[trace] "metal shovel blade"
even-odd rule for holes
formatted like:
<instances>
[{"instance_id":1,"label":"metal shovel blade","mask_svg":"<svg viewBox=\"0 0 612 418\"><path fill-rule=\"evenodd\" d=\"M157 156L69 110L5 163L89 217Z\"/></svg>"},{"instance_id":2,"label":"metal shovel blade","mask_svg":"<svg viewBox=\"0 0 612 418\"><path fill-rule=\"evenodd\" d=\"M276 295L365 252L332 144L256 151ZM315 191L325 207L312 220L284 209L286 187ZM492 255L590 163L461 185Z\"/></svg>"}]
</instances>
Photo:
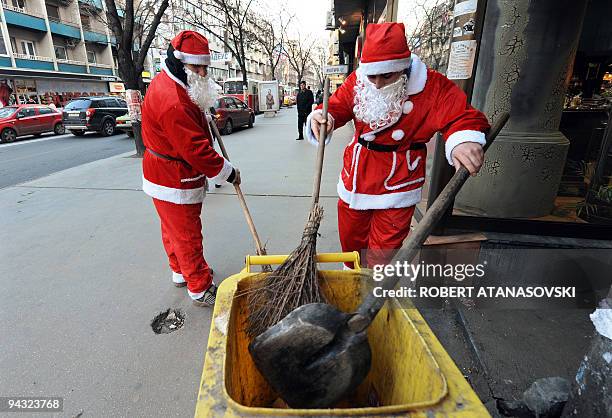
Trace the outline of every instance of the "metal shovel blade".
<instances>
[{"instance_id":1,"label":"metal shovel blade","mask_svg":"<svg viewBox=\"0 0 612 418\"><path fill-rule=\"evenodd\" d=\"M347 328L347 321L353 315L344 313L327 304L317 303L302 306L294 310L281 321L268 329L253 340L249 346L249 350L259 370L271 386L291 408L329 408L355 389L363 380L369 372L371 364L371 352L365 331L356 333Z\"/></svg>"}]
</instances>

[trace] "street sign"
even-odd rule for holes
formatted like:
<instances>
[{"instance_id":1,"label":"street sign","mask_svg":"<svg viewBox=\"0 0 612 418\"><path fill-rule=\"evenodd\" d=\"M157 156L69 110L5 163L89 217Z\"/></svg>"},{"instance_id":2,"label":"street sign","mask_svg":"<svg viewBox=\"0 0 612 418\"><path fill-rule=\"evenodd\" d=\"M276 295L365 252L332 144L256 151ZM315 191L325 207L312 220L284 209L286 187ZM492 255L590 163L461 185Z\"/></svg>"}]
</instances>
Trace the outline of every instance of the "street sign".
<instances>
[{"instance_id":1,"label":"street sign","mask_svg":"<svg viewBox=\"0 0 612 418\"><path fill-rule=\"evenodd\" d=\"M333 66L325 66L324 69L324 74L329 75L341 74L345 74L348 73L348 65L335 65Z\"/></svg>"},{"instance_id":2,"label":"street sign","mask_svg":"<svg viewBox=\"0 0 612 418\"><path fill-rule=\"evenodd\" d=\"M224 63L231 62L232 60L232 56L231 52L222 52L224 53L216 52L212 52L211 55L211 61L213 62L220 63Z\"/></svg>"}]
</instances>

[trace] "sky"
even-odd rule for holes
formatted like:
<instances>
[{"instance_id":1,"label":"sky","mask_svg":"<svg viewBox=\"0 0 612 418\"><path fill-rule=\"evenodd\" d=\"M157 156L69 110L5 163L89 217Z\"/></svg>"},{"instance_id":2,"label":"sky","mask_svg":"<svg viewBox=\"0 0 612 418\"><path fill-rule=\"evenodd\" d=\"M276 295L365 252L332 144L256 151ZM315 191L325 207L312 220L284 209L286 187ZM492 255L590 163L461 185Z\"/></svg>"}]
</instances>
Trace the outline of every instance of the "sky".
<instances>
[{"instance_id":1,"label":"sky","mask_svg":"<svg viewBox=\"0 0 612 418\"><path fill-rule=\"evenodd\" d=\"M269 10L277 10L284 6L288 13L295 16L288 30L289 35L297 38L298 31L303 39L305 36L314 37L322 41L328 42L330 32L325 30L325 25L326 13L330 10L331 4L331 0L261 0L263 4L267 4Z\"/></svg>"}]
</instances>

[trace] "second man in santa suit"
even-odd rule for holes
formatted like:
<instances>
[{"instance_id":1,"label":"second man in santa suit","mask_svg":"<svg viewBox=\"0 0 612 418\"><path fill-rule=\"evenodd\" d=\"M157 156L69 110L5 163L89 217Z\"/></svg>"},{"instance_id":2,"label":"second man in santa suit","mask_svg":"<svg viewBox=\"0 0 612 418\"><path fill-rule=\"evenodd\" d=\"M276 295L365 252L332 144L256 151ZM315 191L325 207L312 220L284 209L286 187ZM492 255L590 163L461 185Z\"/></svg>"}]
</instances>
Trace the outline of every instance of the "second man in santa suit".
<instances>
[{"instance_id":1,"label":"second man in santa suit","mask_svg":"<svg viewBox=\"0 0 612 418\"><path fill-rule=\"evenodd\" d=\"M427 68L407 47L404 24L399 23L368 24L362 55L358 69L350 75L329 100L329 116L327 122L322 118L321 105L308 116L306 134L309 141L317 145L320 124L326 124L329 134L353 119L355 126L354 137L344 150L343 165L338 184L338 230L343 251L370 250L365 263L370 266L385 263L408 235L415 206L421 199L422 188L425 181L426 142L438 131L442 133L448 162L458 168L461 164L474 174L479 170L483 162L483 146L489 125L485 116L469 104L464 93L453 83L441 74Z\"/></svg>"}]
</instances>

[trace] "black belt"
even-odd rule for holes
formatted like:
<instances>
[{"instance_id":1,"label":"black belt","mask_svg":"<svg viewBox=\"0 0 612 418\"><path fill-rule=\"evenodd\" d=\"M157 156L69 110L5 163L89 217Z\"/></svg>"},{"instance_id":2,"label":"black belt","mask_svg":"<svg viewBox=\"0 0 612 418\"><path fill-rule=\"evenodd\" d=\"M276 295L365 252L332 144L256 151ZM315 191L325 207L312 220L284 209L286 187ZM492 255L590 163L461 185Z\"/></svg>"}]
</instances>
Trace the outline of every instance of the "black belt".
<instances>
[{"instance_id":1,"label":"black belt","mask_svg":"<svg viewBox=\"0 0 612 418\"><path fill-rule=\"evenodd\" d=\"M180 162L184 164L189 167L191 166L185 161L181 159L176 158L162 154L156 152L148 148L147 147L146 151L160 158L167 160Z\"/></svg>"},{"instance_id":2,"label":"black belt","mask_svg":"<svg viewBox=\"0 0 612 418\"><path fill-rule=\"evenodd\" d=\"M357 142L369 150L383 152L390 152L397 151L401 145L387 145L376 143L372 141L366 141L360 137ZM413 150L418 150L423 149L427 146L423 143L412 143L408 149Z\"/></svg>"}]
</instances>

